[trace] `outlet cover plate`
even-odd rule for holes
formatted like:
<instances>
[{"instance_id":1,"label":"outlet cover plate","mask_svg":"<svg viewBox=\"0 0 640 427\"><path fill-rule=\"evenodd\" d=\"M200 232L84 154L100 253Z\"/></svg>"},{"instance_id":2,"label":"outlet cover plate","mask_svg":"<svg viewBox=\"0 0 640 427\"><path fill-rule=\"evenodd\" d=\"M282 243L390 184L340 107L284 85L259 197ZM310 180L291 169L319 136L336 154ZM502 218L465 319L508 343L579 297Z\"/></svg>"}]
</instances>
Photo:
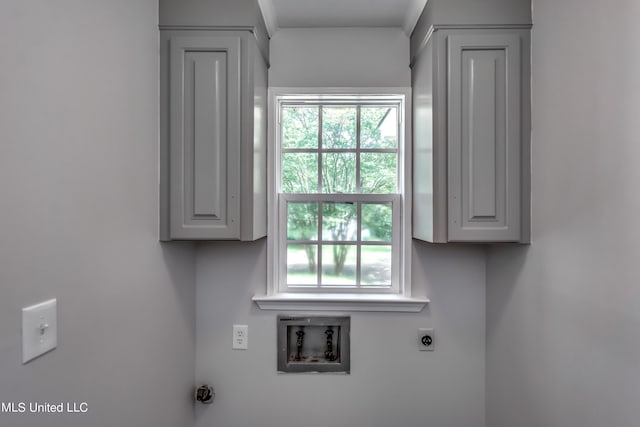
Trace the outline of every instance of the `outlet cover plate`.
<instances>
[{"instance_id":1,"label":"outlet cover plate","mask_svg":"<svg viewBox=\"0 0 640 427\"><path fill-rule=\"evenodd\" d=\"M248 350L248 325L233 325L233 342L232 349L241 350Z\"/></svg>"},{"instance_id":2,"label":"outlet cover plate","mask_svg":"<svg viewBox=\"0 0 640 427\"><path fill-rule=\"evenodd\" d=\"M434 351L434 328L420 328L418 331L417 341L418 345L420 351Z\"/></svg>"}]
</instances>

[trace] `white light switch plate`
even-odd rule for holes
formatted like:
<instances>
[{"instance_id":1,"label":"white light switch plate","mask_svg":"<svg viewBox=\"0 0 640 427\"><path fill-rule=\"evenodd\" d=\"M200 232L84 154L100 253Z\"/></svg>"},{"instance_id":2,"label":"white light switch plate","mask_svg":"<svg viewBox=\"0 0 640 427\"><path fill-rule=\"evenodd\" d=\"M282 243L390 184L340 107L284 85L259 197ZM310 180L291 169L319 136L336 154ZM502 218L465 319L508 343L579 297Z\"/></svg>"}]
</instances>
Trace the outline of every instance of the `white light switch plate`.
<instances>
[{"instance_id":1,"label":"white light switch plate","mask_svg":"<svg viewBox=\"0 0 640 427\"><path fill-rule=\"evenodd\" d=\"M28 362L39 356L56 348L57 344L57 300L53 299L32 306L23 308L22 311L22 344L23 364Z\"/></svg>"}]
</instances>

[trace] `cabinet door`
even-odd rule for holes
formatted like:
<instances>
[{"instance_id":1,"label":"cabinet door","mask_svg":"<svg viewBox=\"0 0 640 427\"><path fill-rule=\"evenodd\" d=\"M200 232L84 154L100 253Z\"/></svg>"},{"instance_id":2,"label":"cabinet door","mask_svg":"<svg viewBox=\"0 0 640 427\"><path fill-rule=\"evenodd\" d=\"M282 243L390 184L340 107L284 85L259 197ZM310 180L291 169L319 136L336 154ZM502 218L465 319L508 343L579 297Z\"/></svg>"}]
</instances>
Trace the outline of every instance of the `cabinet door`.
<instances>
[{"instance_id":1,"label":"cabinet door","mask_svg":"<svg viewBox=\"0 0 640 427\"><path fill-rule=\"evenodd\" d=\"M448 236L450 241L519 241L521 236L521 108L521 57L519 36L510 34L461 34L448 36L448 153L449 213Z\"/></svg>"},{"instance_id":2,"label":"cabinet door","mask_svg":"<svg viewBox=\"0 0 640 427\"><path fill-rule=\"evenodd\" d=\"M172 239L238 239L240 235L240 57L241 41L239 37L201 36L197 37L173 37L170 41L169 110L170 130L170 233Z\"/></svg>"}]
</instances>

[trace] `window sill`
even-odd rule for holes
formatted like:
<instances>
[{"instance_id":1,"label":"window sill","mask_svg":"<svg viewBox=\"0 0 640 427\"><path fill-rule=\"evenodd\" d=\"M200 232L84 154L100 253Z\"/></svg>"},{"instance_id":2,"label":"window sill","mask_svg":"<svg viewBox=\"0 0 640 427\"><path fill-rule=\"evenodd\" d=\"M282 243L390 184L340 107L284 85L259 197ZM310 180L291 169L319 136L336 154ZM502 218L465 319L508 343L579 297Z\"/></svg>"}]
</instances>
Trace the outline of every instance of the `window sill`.
<instances>
[{"instance_id":1,"label":"window sill","mask_svg":"<svg viewBox=\"0 0 640 427\"><path fill-rule=\"evenodd\" d=\"M425 298L407 297L395 295L336 294L322 294L291 293L266 296L255 296L251 299L263 310L298 310L321 311L356 311L379 312L409 312L416 313L421 311L429 303L429 299Z\"/></svg>"}]
</instances>

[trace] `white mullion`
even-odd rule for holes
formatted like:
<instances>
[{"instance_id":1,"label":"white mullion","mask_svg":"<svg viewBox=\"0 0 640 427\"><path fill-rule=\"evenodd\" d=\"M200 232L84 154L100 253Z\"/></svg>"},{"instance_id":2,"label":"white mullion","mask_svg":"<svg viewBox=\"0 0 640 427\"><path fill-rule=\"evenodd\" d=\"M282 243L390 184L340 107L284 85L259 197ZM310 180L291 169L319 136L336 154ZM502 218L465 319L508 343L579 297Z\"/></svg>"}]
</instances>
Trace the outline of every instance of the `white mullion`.
<instances>
[{"instance_id":1,"label":"white mullion","mask_svg":"<svg viewBox=\"0 0 640 427\"><path fill-rule=\"evenodd\" d=\"M357 151L356 149L352 148L323 148L322 151L324 153L356 153Z\"/></svg>"},{"instance_id":2,"label":"white mullion","mask_svg":"<svg viewBox=\"0 0 640 427\"><path fill-rule=\"evenodd\" d=\"M399 291L400 270L401 244L401 231L400 227L401 215L401 209L400 196L396 196L392 202L392 261L391 288L395 291ZM409 256L409 254L405 254L405 256Z\"/></svg>"},{"instance_id":3,"label":"white mullion","mask_svg":"<svg viewBox=\"0 0 640 427\"><path fill-rule=\"evenodd\" d=\"M311 148L282 148L284 149L280 149L281 153L291 153L312 154L317 153L317 149Z\"/></svg>"},{"instance_id":4,"label":"white mullion","mask_svg":"<svg viewBox=\"0 0 640 427\"><path fill-rule=\"evenodd\" d=\"M319 151L318 149L312 148L284 148L280 150L283 153L306 153L313 154ZM328 153L355 153L358 151L354 148L323 148L321 152ZM381 149L371 148L369 149L362 149L363 152L371 152L390 153L394 153L398 150L394 149Z\"/></svg>"},{"instance_id":5,"label":"white mullion","mask_svg":"<svg viewBox=\"0 0 640 427\"><path fill-rule=\"evenodd\" d=\"M317 270L316 275L316 286L318 289L322 289L322 274L323 262L322 251L323 247L322 242L322 236L323 204L320 199L318 202L318 234L317 257L316 266ZM317 191L318 195L323 193L322 179L323 173L323 160L322 156L323 136L323 120L324 110L322 105L318 105L318 142L317 146L318 168L318 184Z\"/></svg>"},{"instance_id":6,"label":"white mullion","mask_svg":"<svg viewBox=\"0 0 640 427\"><path fill-rule=\"evenodd\" d=\"M361 106L357 104L356 109L356 189L356 193L361 193L361 176L360 165L361 131L361 122L360 124L361 116Z\"/></svg>"},{"instance_id":7,"label":"white mullion","mask_svg":"<svg viewBox=\"0 0 640 427\"><path fill-rule=\"evenodd\" d=\"M383 285L367 285L360 287L353 285L342 285L334 284L319 288L313 285L293 285L288 288L288 292L317 294L319 291L322 292L337 293L344 293L351 294L355 293L376 294L397 294L395 287Z\"/></svg>"},{"instance_id":8,"label":"white mullion","mask_svg":"<svg viewBox=\"0 0 640 427\"><path fill-rule=\"evenodd\" d=\"M391 246L393 243L393 239L392 237L391 241L381 241L383 240L375 241L364 241L360 242L361 247L362 246Z\"/></svg>"},{"instance_id":9,"label":"white mullion","mask_svg":"<svg viewBox=\"0 0 640 427\"><path fill-rule=\"evenodd\" d=\"M404 190L400 188L404 181L400 178L404 175L404 167L405 166L401 165L400 158L405 156L400 156L400 151L401 131L402 121L400 120L401 116L401 109L399 104L396 109L396 124L397 128L396 133L397 144L396 149L396 191L400 192ZM404 138L401 139L404 141Z\"/></svg>"},{"instance_id":10,"label":"white mullion","mask_svg":"<svg viewBox=\"0 0 640 427\"><path fill-rule=\"evenodd\" d=\"M288 289L287 276L288 257L287 238L287 199L281 195L279 199L278 231L279 241L279 246L278 275L278 287L280 292L286 291Z\"/></svg>"},{"instance_id":11,"label":"white mullion","mask_svg":"<svg viewBox=\"0 0 640 427\"><path fill-rule=\"evenodd\" d=\"M323 211L323 207L321 202L317 202L318 214L317 232L318 232L316 244L316 249L317 253L316 260L316 283L315 288L320 290L321 286L322 256L322 231Z\"/></svg>"},{"instance_id":12,"label":"white mullion","mask_svg":"<svg viewBox=\"0 0 640 427\"><path fill-rule=\"evenodd\" d=\"M288 245L289 244L306 245L317 245L318 243L318 241L312 240L287 240Z\"/></svg>"},{"instance_id":13,"label":"white mullion","mask_svg":"<svg viewBox=\"0 0 640 427\"><path fill-rule=\"evenodd\" d=\"M357 214L357 225L356 248L356 286L358 289L361 288L361 266L362 262L361 260L362 252L361 254L362 242L361 236L362 222L362 203L357 202L356 208Z\"/></svg>"},{"instance_id":14,"label":"white mullion","mask_svg":"<svg viewBox=\"0 0 640 427\"><path fill-rule=\"evenodd\" d=\"M399 153L397 148L362 148L358 151L360 151L360 153L384 153L395 154Z\"/></svg>"},{"instance_id":15,"label":"white mullion","mask_svg":"<svg viewBox=\"0 0 640 427\"><path fill-rule=\"evenodd\" d=\"M283 164L282 166L283 156L282 149L280 148L283 135L282 112L282 105L280 101L278 108L276 112L277 125L276 130L276 142L277 148L275 151L275 179L274 181L276 194L280 194L282 191L282 174Z\"/></svg>"},{"instance_id":16,"label":"white mullion","mask_svg":"<svg viewBox=\"0 0 640 427\"><path fill-rule=\"evenodd\" d=\"M302 202L323 202L346 203L354 203L358 202L369 203L388 203L393 201L401 195L397 194L324 194L308 193L304 194L298 193L282 193L289 201Z\"/></svg>"},{"instance_id":17,"label":"white mullion","mask_svg":"<svg viewBox=\"0 0 640 427\"><path fill-rule=\"evenodd\" d=\"M356 224L357 228L356 245L356 286L359 290L361 286L361 257L362 253L361 248L361 234L362 222L361 209L362 203L356 201ZM356 114L356 193L361 194L361 161L360 157L361 141L361 105L357 105Z\"/></svg>"},{"instance_id":18,"label":"white mullion","mask_svg":"<svg viewBox=\"0 0 640 427\"><path fill-rule=\"evenodd\" d=\"M317 288L322 288L322 273L323 261L322 257L323 241L322 233L323 211L324 206L322 202L318 202L318 230L317 263Z\"/></svg>"},{"instance_id":19,"label":"white mullion","mask_svg":"<svg viewBox=\"0 0 640 427\"><path fill-rule=\"evenodd\" d=\"M324 244L325 242L327 247L328 246L342 245L346 246L357 246L358 244L356 241L352 240L323 240ZM388 246L391 244L387 241L384 245Z\"/></svg>"},{"instance_id":20,"label":"white mullion","mask_svg":"<svg viewBox=\"0 0 640 427\"><path fill-rule=\"evenodd\" d=\"M345 106L362 105L373 108L378 107L382 108L385 107L390 107L399 106L398 101L392 100L385 101L383 100L377 100L365 97L357 99L349 98L350 99L326 98L319 100L303 100L305 99L294 100L291 96L287 99L283 99L280 103L284 106L291 106L306 107L327 105L330 106Z\"/></svg>"},{"instance_id":21,"label":"white mullion","mask_svg":"<svg viewBox=\"0 0 640 427\"><path fill-rule=\"evenodd\" d=\"M322 134L323 130L323 108L321 104L318 108L318 142L317 146L318 166L318 182L317 193L323 193L322 182L322 169L323 165L322 150L322 146L323 138Z\"/></svg>"}]
</instances>

